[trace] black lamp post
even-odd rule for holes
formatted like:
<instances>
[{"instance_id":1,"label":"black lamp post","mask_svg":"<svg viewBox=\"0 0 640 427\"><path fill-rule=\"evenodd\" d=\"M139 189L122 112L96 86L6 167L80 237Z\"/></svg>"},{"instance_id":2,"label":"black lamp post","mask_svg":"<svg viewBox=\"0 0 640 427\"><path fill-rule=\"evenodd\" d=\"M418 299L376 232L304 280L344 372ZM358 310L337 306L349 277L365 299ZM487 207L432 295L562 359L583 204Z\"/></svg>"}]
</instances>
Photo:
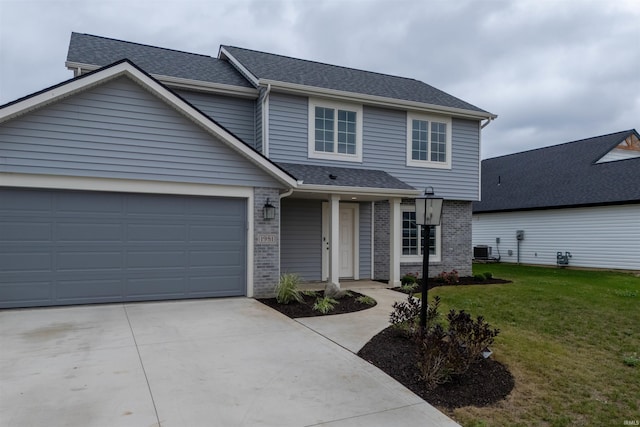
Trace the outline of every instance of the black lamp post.
<instances>
[{"instance_id":1,"label":"black lamp post","mask_svg":"<svg viewBox=\"0 0 640 427\"><path fill-rule=\"evenodd\" d=\"M416 224L423 226L424 234L423 245L422 249L423 253L423 263L422 274L423 278L422 289L422 296L420 318L420 324L421 332L424 333L426 326L428 298L428 285L429 249L429 242L431 227L440 225L443 201L443 198L439 198L433 197L435 193L433 187L427 187L423 197L417 197L415 200L416 220Z\"/></svg>"}]
</instances>

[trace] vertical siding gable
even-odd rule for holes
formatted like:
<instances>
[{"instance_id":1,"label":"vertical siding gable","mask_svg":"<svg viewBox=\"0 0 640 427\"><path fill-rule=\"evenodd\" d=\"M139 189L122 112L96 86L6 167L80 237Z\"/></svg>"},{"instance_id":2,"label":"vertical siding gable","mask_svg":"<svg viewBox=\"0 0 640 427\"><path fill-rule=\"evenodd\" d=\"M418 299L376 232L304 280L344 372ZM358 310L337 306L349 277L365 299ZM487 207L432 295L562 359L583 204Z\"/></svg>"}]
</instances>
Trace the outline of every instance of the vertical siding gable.
<instances>
[{"instance_id":1,"label":"vertical siding gable","mask_svg":"<svg viewBox=\"0 0 640 427\"><path fill-rule=\"evenodd\" d=\"M318 200L290 199L282 199L281 224L281 273L297 273L304 281L322 281L322 202Z\"/></svg>"},{"instance_id":2,"label":"vertical siding gable","mask_svg":"<svg viewBox=\"0 0 640 427\"><path fill-rule=\"evenodd\" d=\"M406 139L407 135L405 111L366 106L363 110L363 162L347 162L308 158L308 98L305 97L271 93L269 102L270 106L270 159L276 162L283 162L383 170L397 178L419 189L432 185L438 194L446 198L461 200L477 200L479 191L480 127L478 121L458 119L452 119L452 168L448 170L406 166Z\"/></svg>"},{"instance_id":3,"label":"vertical siding gable","mask_svg":"<svg viewBox=\"0 0 640 427\"><path fill-rule=\"evenodd\" d=\"M0 124L0 172L6 172L154 180L251 186L255 185L277 187L281 186L273 178L222 142L209 134L186 117L128 78L120 77L24 115Z\"/></svg>"},{"instance_id":4,"label":"vertical siding gable","mask_svg":"<svg viewBox=\"0 0 640 427\"><path fill-rule=\"evenodd\" d=\"M251 99L246 99L214 94L208 94L184 90L176 90L177 93L194 106L238 137L244 142L252 147L256 148L256 101Z\"/></svg>"}]
</instances>

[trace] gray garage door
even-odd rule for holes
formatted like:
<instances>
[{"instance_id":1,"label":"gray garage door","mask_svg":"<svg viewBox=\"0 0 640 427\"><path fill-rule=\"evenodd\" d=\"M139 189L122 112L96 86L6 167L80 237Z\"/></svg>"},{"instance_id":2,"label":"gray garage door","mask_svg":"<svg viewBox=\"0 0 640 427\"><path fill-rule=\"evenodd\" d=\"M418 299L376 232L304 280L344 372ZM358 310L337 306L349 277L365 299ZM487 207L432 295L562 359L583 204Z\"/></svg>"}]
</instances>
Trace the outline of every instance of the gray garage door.
<instances>
[{"instance_id":1,"label":"gray garage door","mask_svg":"<svg viewBox=\"0 0 640 427\"><path fill-rule=\"evenodd\" d=\"M92 303L174 299L246 295L246 200L239 199L89 192L11 189L0 189L0 307L22 307Z\"/></svg>"}]
</instances>

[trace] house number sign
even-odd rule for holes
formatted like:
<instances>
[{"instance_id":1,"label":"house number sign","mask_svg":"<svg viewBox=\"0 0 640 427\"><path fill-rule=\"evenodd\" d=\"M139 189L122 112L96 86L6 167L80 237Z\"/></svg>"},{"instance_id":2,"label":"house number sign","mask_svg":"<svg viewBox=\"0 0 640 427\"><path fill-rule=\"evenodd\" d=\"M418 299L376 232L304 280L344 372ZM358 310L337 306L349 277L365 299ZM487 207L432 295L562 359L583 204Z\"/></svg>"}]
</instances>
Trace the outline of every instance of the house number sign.
<instances>
[{"instance_id":1,"label":"house number sign","mask_svg":"<svg viewBox=\"0 0 640 427\"><path fill-rule=\"evenodd\" d=\"M258 244L263 245L273 245L277 244L277 235L275 234L257 234Z\"/></svg>"}]
</instances>

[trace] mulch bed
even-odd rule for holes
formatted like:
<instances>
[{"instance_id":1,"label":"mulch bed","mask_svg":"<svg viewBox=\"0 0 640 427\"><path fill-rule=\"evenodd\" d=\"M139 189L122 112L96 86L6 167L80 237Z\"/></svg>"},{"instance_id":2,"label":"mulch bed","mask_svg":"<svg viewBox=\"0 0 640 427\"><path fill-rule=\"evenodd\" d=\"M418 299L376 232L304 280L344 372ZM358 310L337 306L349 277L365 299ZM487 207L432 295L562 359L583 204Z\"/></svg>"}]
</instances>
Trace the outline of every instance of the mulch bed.
<instances>
[{"instance_id":1,"label":"mulch bed","mask_svg":"<svg viewBox=\"0 0 640 427\"><path fill-rule=\"evenodd\" d=\"M478 281L473 277L468 276L464 276L459 278L458 282L454 284L448 284L441 282L439 282L434 279L429 278L429 284L428 289L431 289L444 286L452 286L475 285L505 284L513 282L509 280L500 279L496 278L486 279L482 281ZM417 286L413 292L414 293L421 292L422 288L421 284L421 280L419 280ZM399 287L392 288L392 290L406 293Z\"/></svg>"},{"instance_id":2,"label":"mulch bed","mask_svg":"<svg viewBox=\"0 0 640 427\"><path fill-rule=\"evenodd\" d=\"M427 389L418 377L417 360L417 344L395 328L389 327L374 337L362 348L358 354L363 359L368 361L395 379L426 401L435 406L451 409L466 406L488 406L503 399L510 393L514 386L514 380L508 369L503 365L490 358L480 360L471 366L464 375L453 377L451 381L432 390Z\"/></svg>"},{"instance_id":3,"label":"mulch bed","mask_svg":"<svg viewBox=\"0 0 640 427\"><path fill-rule=\"evenodd\" d=\"M502 400L510 393L514 386L513 376L505 366L490 358L480 360L471 366L465 374L453 377L449 382L429 391L420 379L417 367L417 344L400 331L391 326L375 336L358 352L358 356L371 363L398 381L430 404L441 408L450 409L467 406L487 406ZM324 315L311 309L317 297L304 295L304 303L278 304L275 298L261 299L257 300L292 318L321 316ZM352 291L350 296L343 298L328 315L349 313L373 307L356 301L361 294ZM457 284L451 285L429 280L429 290L440 286L483 285L511 283L511 281L493 278L479 282L472 277L460 277ZM414 292L420 292L422 287L418 286ZM403 292L398 286L392 290ZM316 294L321 297L324 293L320 291Z\"/></svg>"},{"instance_id":4,"label":"mulch bed","mask_svg":"<svg viewBox=\"0 0 640 427\"><path fill-rule=\"evenodd\" d=\"M323 291L316 292L317 297L312 296L303 295L304 299L302 303L293 302L289 304L279 304L275 298L259 299L257 300L263 303L285 315L291 318L322 316L350 313L359 311L374 307L375 305L369 305L358 302L356 299L363 295L356 292L350 291L350 294L338 300L338 304L335 305L333 310L325 315L317 311L312 308L317 298L323 296Z\"/></svg>"}]
</instances>

